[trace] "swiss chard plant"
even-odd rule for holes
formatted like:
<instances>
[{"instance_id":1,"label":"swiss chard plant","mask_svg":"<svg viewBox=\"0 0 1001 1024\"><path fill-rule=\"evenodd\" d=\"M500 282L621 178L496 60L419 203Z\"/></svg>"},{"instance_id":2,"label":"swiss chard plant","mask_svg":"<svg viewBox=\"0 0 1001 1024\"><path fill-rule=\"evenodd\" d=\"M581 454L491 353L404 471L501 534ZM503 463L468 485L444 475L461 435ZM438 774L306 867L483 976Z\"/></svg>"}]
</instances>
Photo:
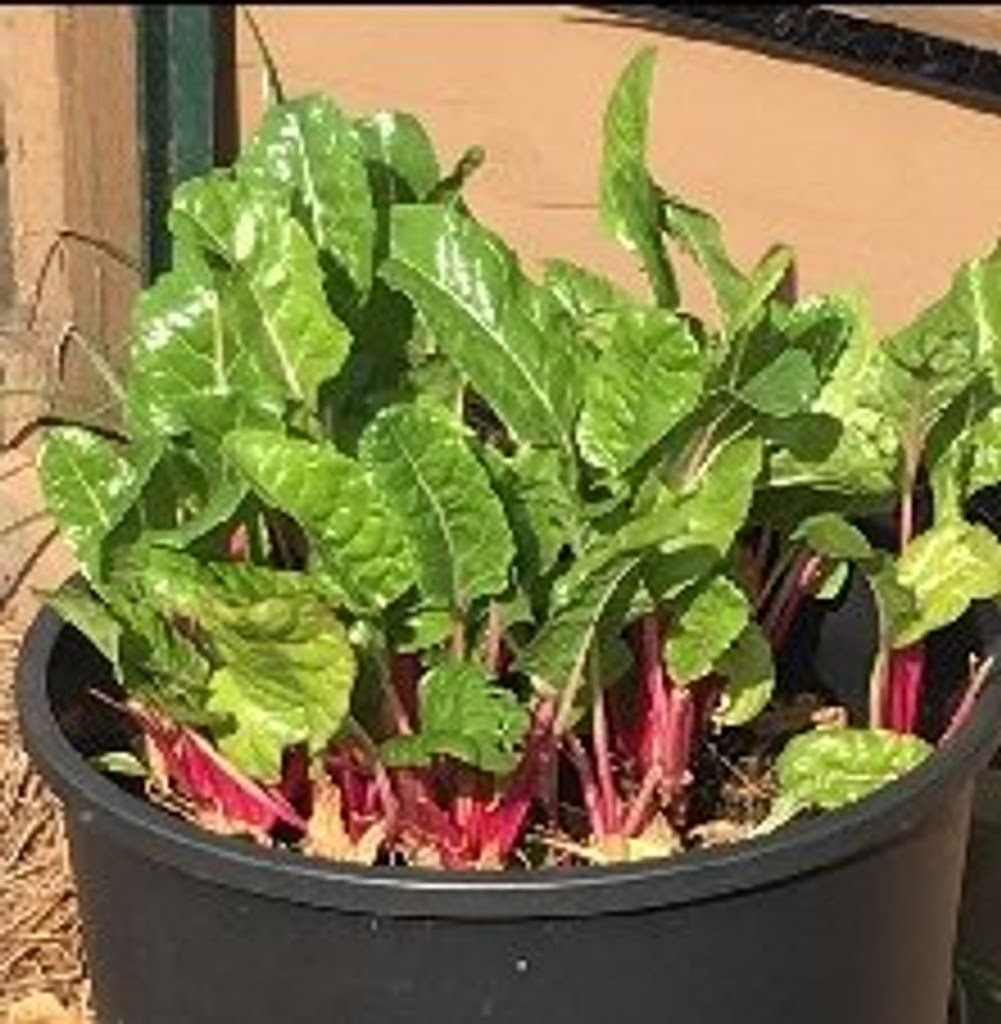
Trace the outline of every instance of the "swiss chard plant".
<instances>
[{"instance_id":1,"label":"swiss chard plant","mask_svg":"<svg viewBox=\"0 0 1001 1024\"><path fill-rule=\"evenodd\" d=\"M535 277L462 200L462 187L483 156L475 147L447 171L417 119L395 111L353 118L324 96L276 101L234 165L180 185L170 213L174 265L138 298L118 431L112 437L75 425L49 428L38 464L48 508L77 555L82 575L47 599L106 656L118 685L109 697L136 726L137 749L104 758L108 771L143 773L149 795L211 827L341 860L459 869L628 861L764 832L799 814L822 812L863 796L914 767L963 724L986 672L976 663L944 731L923 719L926 638L1001 591L1001 543L969 514L970 498L1001 480L1001 248L962 266L945 296L892 337L876 338L855 295L790 295L793 252L777 245L746 269L727 253L719 223L654 180L646 155L654 53L645 49L620 74L604 115L600 221L641 263L651 294L641 298L573 262L553 260ZM867 707L828 707L790 647L803 615L861 580L872 596L879 627ZM678 292L677 260L694 261L709 283L715 314L699 319ZM893 522L889 541L866 524Z\"/></svg>"}]
</instances>

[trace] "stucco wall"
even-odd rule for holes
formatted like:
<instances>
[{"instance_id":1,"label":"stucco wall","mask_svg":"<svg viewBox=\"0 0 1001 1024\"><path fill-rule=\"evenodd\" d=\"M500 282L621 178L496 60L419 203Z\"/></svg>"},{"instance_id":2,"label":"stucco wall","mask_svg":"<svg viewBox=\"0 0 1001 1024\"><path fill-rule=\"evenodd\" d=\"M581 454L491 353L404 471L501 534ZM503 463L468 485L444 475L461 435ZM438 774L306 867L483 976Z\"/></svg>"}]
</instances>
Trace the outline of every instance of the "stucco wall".
<instances>
[{"instance_id":1,"label":"stucco wall","mask_svg":"<svg viewBox=\"0 0 1001 1024\"><path fill-rule=\"evenodd\" d=\"M425 120L448 162L474 141L485 146L489 158L468 193L479 216L503 232L529 260L559 254L587 262L636 287L639 283L630 259L599 235L595 212L601 112L615 75L638 46L652 42L661 53L654 102L653 165L663 183L718 212L737 256L749 262L774 241L791 242L800 253L800 290L868 285L877 322L889 329L942 291L955 264L988 248L1001 230L1001 118L900 90L871 85L846 75L710 42L698 42L611 23L592 11L572 6L344 6L252 8L274 51L289 91L325 90L354 113L390 106L412 110ZM238 63L243 137L256 125L262 106L260 61L241 18Z\"/></svg>"}]
</instances>

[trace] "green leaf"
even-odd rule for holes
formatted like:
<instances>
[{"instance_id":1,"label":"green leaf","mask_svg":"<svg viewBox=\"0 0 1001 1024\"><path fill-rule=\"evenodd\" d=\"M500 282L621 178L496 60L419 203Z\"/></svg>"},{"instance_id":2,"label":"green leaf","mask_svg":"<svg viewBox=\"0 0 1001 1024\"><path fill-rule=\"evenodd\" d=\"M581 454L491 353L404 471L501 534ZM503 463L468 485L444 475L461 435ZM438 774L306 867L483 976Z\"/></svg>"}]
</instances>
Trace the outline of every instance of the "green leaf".
<instances>
[{"instance_id":1,"label":"green leaf","mask_svg":"<svg viewBox=\"0 0 1001 1024\"><path fill-rule=\"evenodd\" d=\"M916 736L880 730L846 728L815 730L795 737L786 746L776 762L776 771L782 795L793 799L804 808L815 807L824 810L833 810L857 801L883 787L914 769L933 752L933 747Z\"/></svg>"},{"instance_id":2,"label":"green leaf","mask_svg":"<svg viewBox=\"0 0 1001 1024\"><path fill-rule=\"evenodd\" d=\"M787 246L777 245L767 251L752 271L740 303L735 309L728 327L731 335L735 335L750 325L768 301L774 297L776 292L787 276L794 261L794 254Z\"/></svg>"},{"instance_id":3,"label":"green leaf","mask_svg":"<svg viewBox=\"0 0 1001 1024\"><path fill-rule=\"evenodd\" d=\"M737 393L742 401L757 411L776 417L787 417L806 409L817 394L819 387L819 381L812 361L806 352L797 347L786 350L744 384Z\"/></svg>"},{"instance_id":4,"label":"green leaf","mask_svg":"<svg viewBox=\"0 0 1001 1024\"><path fill-rule=\"evenodd\" d=\"M68 623L80 631L107 660L115 670L116 677L121 678L120 654L123 628L107 606L85 585L69 581L53 592L44 594L45 603L49 605Z\"/></svg>"},{"instance_id":5,"label":"green leaf","mask_svg":"<svg viewBox=\"0 0 1001 1024\"><path fill-rule=\"evenodd\" d=\"M576 587L563 593L550 616L519 659L519 668L543 679L552 686L561 690L573 684L583 674L590 651L618 633L638 582L638 570L643 554L630 552L620 555L588 577L579 581Z\"/></svg>"},{"instance_id":6,"label":"green leaf","mask_svg":"<svg viewBox=\"0 0 1001 1024\"><path fill-rule=\"evenodd\" d=\"M610 346L603 352L587 381L584 402L576 434L582 453L592 464L620 474L629 468L694 408L701 396L704 368L700 350L683 322L669 313L653 310L622 312L616 316Z\"/></svg>"},{"instance_id":7,"label":"green leaf","mask_svg":"<svg viewBox=\"0 0 1001 1024\"><path fill-rule=\"evenodd\" d=\"M381 745L380 752L387 765L395 767L428 765L435 755L448 755L489 773L505 774L513 769L517 761L517 749L528 728L530 717L513 692L492 683L482 669L472 664L449 662L426 673L420 684L420 731L414 735L395 737Z\"/></svg>"},{"instance_id":8,"label":"green leaf","mask_svg":"<svg viewBox=\"0 0 1001 1024\"><path fill-rule=\"evenodd\" d=\"M562 548L576 540L580 518L579 504L562 480L560 461L556 452L542 449L522 448L512 458L506 458L485 445L482 454L495 490L502 500L515 541L521 578L531 581L545 574L553 567Z\"/></svg>"},{"instance_id":9,"label":"green leaf","mask_svg":"<svg viewBox=\"0 0 1001 1024\"><path fill-rule=\"evenodd\" d=\"M393 210L391 256L382 269L389 283L405 292L416 305L443 350L518 439L528 443L562 448L568 461L574 457L570 433L581 396L584 352L562 331L549 332L534 319L535 307L531 300L535 287L523 276L511 251L494 234L448 207L412 206Z\"/></svg>"},{"instance_id":10,"label":"green leaf","mask_svg":"<svg viewBox=\"0 0 1001 1024\"><path fill-rule=\"evenodd\" d=\"M950 624L963 614L972 601L992 599L1001 595L1001 544L986 527L948 519L934 526L914 539L899 557L896 567L896 581L914 595L916 606L914 617L902 627L894 638L894 647L906 647L930 632Z\"/></svg>"},{"instance_id":11,"label":"green leaf","mask_svg":"<svg viewBox=\"0 0 1001 1024\"><path fill-rule=\"evenodd\" d=\"M223 297L208 266L193 254L182 252L174 267L139 295L133 320L125 417L131 432L154 436L177 435L192 427L223 432L240 421L277 422L283 411L283 393L280 385L264 373L251 348L241 345L239 336L228 322Z\"/></svg>"},{"instance_id":12,"label":"green leaf","mask_svg":"<svg viewBox=\"0 0 1001 1024\"><path fill-rule=\"evenodd\" d=\"M817 553L833 558L860 561L870 558L873 553L872 547L863 533L841 516L834 513L820 513L804 520L792 535L792 540L801 540L811 549Z\"/></svg>"},{"instance_id":13,"label":"green leaf","mask_svg":"<svg viewBox=\"0 0 1001 1024\"><path fill-rule=\"evenodd\" d=\"M661 239L661 212L658 192L646 169L650 96L656 52L653 47L646 47L636 54L619 76L605 110L603 125L603 150L600 181L600 215L605 228L625 247L639 254L659 305L674 309L678 301L678 289Z\"/></svg>"},{"instance_id":14,"label":"green leaf","mask_svg":"<svg viewBox=\"0 0 1001 1024\"><path fill-rule=\"evenodd\" d=\"M71 546L87 579L99 579L103 572L102 559L104 541L124 518L136 500L152 466L141 461L136 465L104 438L79 427L59 427L48 430L39 460L40 481L47 508Z\"/></svg>"},{"instance_id":15,"label":"green leaf","mask_svg":"<svg viewBox=\"0 0 1001 1024\"><path fill-rule=\"evenodd\" d=\"M388 407L375 418L361 438L360 453L362 463L370 469L407 536L415 556L419 585L428 603L461 612L475 597L499 593L506 588L514 546L500 502L491 488L487 474L471 450L461 425L444 409L426 404Z\"/></svg>"},{"instance_id":16,"label":"green leaf","mask_svg":"<svg viewBox=\"0 0 1001 1024\"><path fill-rule=\"evenodd\" d=\"M301 525L315 546L312 553L315 563L341 586L355 609L382 608L400 596L414 581L413 560L399 523L370 474L360 463L341 454L331 445L289 438L272 431L237 431L227 437L224 448L263 500L289 515Z\"/></svg>"},{"instance_id":17,"label":"green leaf","mask_svg":"<svg viewBox=\"0 0 1001 1024\"><path fill-rule=\"evenodd\" d=\"M330 254L347 273L358 292L365 293L371 284L375 220L366 167L364 138L348 117L326 96L306 96L269 108L252 140L244 148L236 164L236 174L255 193L278 196L290 208L295 209L317 248Z\"/></svg>"},{"instance_id":18,"label":"green leaf","mask_svg":"<svg viewBox=\"0 0 1001 1024\"><path fill-rule=\"evenodd\" d=\"M433 189L440 176L440 169L433 145L423 126L413 115L395 111L380 111L355 121L355 128L359 136L368 165L374 203L379 206L420 201Z\"/></svg>"},{"instance_id":19,"label":"green leaf","mask_svg":"<svg viewBox=\"0 0 1001 1024\"><path fill-rule=\"evenodd\" d=\"M731 261L726 251L720 226L711 215L686 203L676 196L663 196L663 210L665 229L668 234L704 271L712 288L717 306L728 329L732 329L741 310L749 285L747 278Z\"/></svg>"},{"instance_id":20,"label":"green leaf","mask_svg":"<svg viewBox=\"0 0 1001 1024\"><path fill-rule=\"evenodd\" d=\"M775 670L772 649L764 633L756 622L750 620L729 649L720 656L714 670L726 680L722 704L716 716L722 725L740 726L756 718L768 704L775 686Z\"/></svg>"},{"instance_id":21,"label":"green leaf","mask_svg":"<svg viewBox=\"0 0 1001 1024\"><path fill-rule=\"evenodd\" d=\"M266 196L254 194L246 185L218 172L186 182L176 190L169 220L172 231L179 240L195 245L223 260L228 268L224 314L228 326L237 333L234 345L248 349L269 380L280 381L287 397L315 406L318 385L336 374L347 356L351 340L347 328L329 309L315 247L298 222Z\"/></svg>"},{"instance_id":22,"label":"green leaf","mask_svg":"<svg viewBox=\"0 0 1001 1024\"><path fill-rule=\"evenodd\" d=\"M604 277L592 271L562 259L550 259L545 262L543 285L562 305L576 321L587 320L600 314L636 308L636 299L626 291Z\"/></svg>"},{"instance_id":23,"label":"green leaf","mask_svg":"<svg viewBox=\"0 0 1001 1024\"><path fill-rule=\"evenodd\" d=\"M133 778L148 778L149 770L135 754L127 751L110 751L90 759L90 763L96 768L103 773Z\"/></svg>"},{"instance_id":24,"label":"green leaf","mask_svg":"<svg viewBox=\"0 0 1001 1024\"><path fill-rule=\"evenodd\" d=\"M330 613L302 600L272 599L265 604L234 609L228 617L227 630L217 632L214 637L224 656L224 665L215 671L208 683L211 694L207 705L212 712L232 718L233 729L218 738L220 750L245 772L262 781L276 781L281 775L282 752L289 746L306 741L311 752L319 753L339 730L348 712L357 664L344 628Z\"/></svg>"},{"instance_id":25,"label":"green leaf","mask_svg":"<svg viewBox=\"0 0 1001 1024\"><path fill-rule=\"evenodd\" d=\"M664 656L672 679L681 684L693 682L709 674L717 660L738 638L749 622L751 611L746 595L738 586L724 576L715 576L689 596L672 622L671 629L665 643Z\"/></svg>"},{"instance_id":26,"label":"green leaf","mask_svg":"<svg viewBox=\"0 0 1001 1024\"><path fill-rule=\"evenodd\" d=\"M683 501L680 507L684 528L683 534L691 546L702 545L711 546L723 554L729 549L736 535L745 522L750 509L756 482L763 466L763 447L760 438L742 437L721 446L702 473L696 490Z\"/></svg>"},{"instance_id":27,"label":"green leaf","mask_svg":"<svg viewBox=\"0 0 1001 1024\"><path fill-rule=\"evenodd\" d=\"M857 495L891 496L897 492L896 475L899 459L899 441L893 420L888 417L880 396L885 358L880 342L874 339L861 305L856 305L854 320L847 340L841 344L841 354L829 375L812 407L812 412L830 417L842 426L833 448L822 444L819 458L800 459L787 452L778 452L769 465L770 482L773 486L802 487L812 491ZM823 365L825 361L814 354L815 365Z\"/></svg>"}]
</instances>

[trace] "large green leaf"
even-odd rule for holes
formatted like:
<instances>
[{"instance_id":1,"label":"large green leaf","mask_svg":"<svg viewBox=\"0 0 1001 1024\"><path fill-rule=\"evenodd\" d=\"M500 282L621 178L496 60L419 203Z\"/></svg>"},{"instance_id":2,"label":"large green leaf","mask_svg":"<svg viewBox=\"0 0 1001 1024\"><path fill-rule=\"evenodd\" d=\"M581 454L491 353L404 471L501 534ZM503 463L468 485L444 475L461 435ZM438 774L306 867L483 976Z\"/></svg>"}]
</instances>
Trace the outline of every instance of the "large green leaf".
<instances>
[{"instance_id":1,"label":"large green leaf","mask_svg":"<svg viewBox=\"0 0 1001 1024\"><path fill-rule=\"evenodd\" d=\"M184 183L176 190L169 223L175 236L220 258L228 268L223 315L236 334L234 345L248 349L271 381L280 381L287 397L314 405L319 384L336 374L347 356L351 340L347 328L329 309L315 247L301 226L284 208L220 172Z\"/></svg>"},{"instance_id":2,"label":"large green leaf","mask_svg":"<svg viewBox=\"0 0 1001 1024\"><path fill-rule=\"evenodd\" d=\"M559 447L572 459L571 430L581 395L584 351L561 331L549 332L533 318L537 308L531 299L535 286L524 278L511 251L496 237L474 221L444 206L397 207L393 212L391 254L382 271L392 285L408 294L433 332L440 347L462 371L519 440L539 445Z\"/></svg>"},{"instance_id":3,"label":"large green leaf","mask_svg":"<svg viewBox=\"0 0 1001 1024\"><path fill-rule=\"evenodd\" d=\"M492 683L482 669L470 663L448 662L433 669L422 678L420 685L419 731L412 735L394 737L381 746L380 753L389 766L429 765L435 755L448 755L487 772L505 774L516 765L518 747L529 725L530 716L513 692Z\"/></svg>"},{"instance_id":4,"label":"large green leaf","mask_svg":"<svg viewBox=\"0 0 1001 1024\"><path fill-rule=\"evenodd\" d=\"M896 576L898 583L913 594L916 607L914 616L901 627L893 639L894 647L907 647L931 631L947 626L961 616L972 601L1001 597L1001 544L987 527L949 519L918 535L905 549L897 561Z\"/></svg>"},{"instance_id":5,"label":"large green leaf","mask_svg":"<svg viewBox=\"0 0 1001 1024\"><path fill-rule=\"evenodd\" d=\"M377 206L387 206L395 203L414 202L424 199L440 179L440 169L433 145L421 123L413 115L395 111L380 111L355 121L355 128L360 138L370 174L373 197Z\"/></svg>"},{"instance_id":6,"label":"large green leaf","mask_svg":"<svg viewBox=\"0 0 1001 1024\"><path fill-rule=\"evenodd\" d=\"M242 152L236 166L237 175L248 184L253 192L276 193L296 210L317 247L331 254L347 273L358 291L364 293L371 283L375 228L375 218L365 162L366 150L361 133L327 96L307 96L273 106L267 111L255 135Z\"/></svg>"},{"instance_id":7,"label":"large green leaf","mask_svg":"<svg viewBox=\"0 0 1001 1024\"><path fill-rule=\"evenodd\" d=\"M264 605L268 621L262 623L261 606L233 610L224 629L218 629L213 637L225 662L210 677L208 709L219 715L231 716L233 728L217 738L221 751L243 770L263 781L275 781L280 777L283 751L289 746L306 742L313 753L319 752L339 730L348 712L357 664L343 625L321 607L302 599L272 599ZM285 615L276 614L279 600ZM276 618L283 628L275 629Z\"/></svg>"},{"instance_id":8,"label":"large green leaf","mask_svg":"<svg viewBox=\"0 0 1001 1024\"><path fill-rule=\"evenodd\" d=\"M603 148L600 184L600 214L605 227L623 245L640 256L659 305L674 309L678 301L677 285L664 248L661 232L660 195L646 168L650 96L656 53L654 48L647 46L634 57L619 76L605 110L603 125Z\"/></svg>"},{"instance_id":9,"label":"large green leaf","mask_svg":"<svg viewBox=\"0 0 1001 1024\"><path fill-rule=\"evenodd\" d=\"M124 518L136 501L155 461L155 453L151 450L147 459L140 450L132 461L109 441L93 433L79 427L56 427L48 432L39 458L39 475L46 506L71 546L81 567L88 579L95 580L103 574L103 543Z\"/></svg>"},{"instance_id":10,"label":"large green leaf","mask_svg":"<svg viewBox=\"0 0 1001 1024\"><path fill-rule=\"evenodd\" d=\"M815 730L795 737L787 744L775 764L781 796L803 808L835 809L857 801L881 788L915 768L934 751L926 741L915 736L880 730L847 728Z\"/></svg>"},{"instance_id":11,"label":"large green leaf","mask_svg":"<svg viewBox=\"0 0 1001 1024\"><path fill-rule=\"evenodd\" d=\"M370 469L408 538L416 560L418 581L425 598L433 605L461 611L475 598L505 590L514 547L501 503L491 488L486 472L469 447L463 428L445 409L427 404L393 406L381 412L364 432L360 445L361 462Z\"/></svg>"},{"instance_id":12,"label":"large green leaf","mask_svg":"<svg viewBox=\"0 0 1001 1024\"><path fill-rule=\"evenodd\" d=\"M139 296L133 320L126 408L127 423L134 434L175 435L193 427L223 432L242 420L277 421L283 410L283 393L280 383L270 380L261 368L251 348L240 344L240 338L228 322L223 299L210 268L192 253L182 250L173 270L163 274Z\"/></svg>"},{"instance_id":13,"label":"large green leaf","mask_svg":"<svg viewBox=\"0 0 1001 1024\"><path fill-rule=\"evenodd\" d=\"M695 407L701 395L704 369L701 353L682 320L664 311L626 311L615 316L611 344L602 354L587 380L584 403L576 435L583 455L593 464L619 474L628 469Z\"/></svg>"},{"instance_id":14,"label":"large green leaf","mask_svg":"<svg viewBox=\"0 0 1001 1024\"><path fill-rule=\"evenodd\" d=\"M224 448L264 500L285 512L300 523L315 545L313 560L341 586L356 609L381 608L400 596L414 581L413 560L400 525L369 473L359 462L341 454L331 445L289 438L273 431L238 431L228 436Z\"/></svg>"},{"instance_id":15,"label":"large green leaf","mask_svg":"<svg viewBox=\"0 0 1001 1024\"><path fill-rule=\"evenodd\" d=\"M709 674L717 660L738 638L749 622L751 610L747 597L737 585L724 576L714 576L689 595L673 620L665 644L664 654L672 679L679 683L685 684L700 679Z\"/></svg>"}]
</instances>

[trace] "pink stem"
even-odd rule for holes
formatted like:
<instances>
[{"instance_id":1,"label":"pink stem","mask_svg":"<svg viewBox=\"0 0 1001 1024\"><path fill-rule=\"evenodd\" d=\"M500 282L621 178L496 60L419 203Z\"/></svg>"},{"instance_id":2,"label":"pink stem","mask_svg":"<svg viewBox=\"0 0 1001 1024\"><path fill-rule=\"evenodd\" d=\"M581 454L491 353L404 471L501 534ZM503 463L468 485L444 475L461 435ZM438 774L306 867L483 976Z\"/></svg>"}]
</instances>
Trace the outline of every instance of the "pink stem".
<instances>
[{"instance_id":1,"label":"pink stem","mask_svg":"<svg viewBox=\"0 0 1001 1024\"><path fill-rule=\"evenodd\" d=\"M592 833L598 839L604 838L608 832L605 816L603 812L601 796L585 750L579 738L573 732L564 735L564 743L579 779L585 806Z\"/></svg>"},{"instance_id":2,"label":"pink stem","mask_svg":"<svg viewBox=\"0 0 1001 1024\"><path fill-rule=\"evenodd\" d=\"M796 560L787 575L763 622L763 628L772 645L773 649L777 650L783 645L794 622L801 609L804 602L811 594L819 578L819 574L823 559L820 555L804 552Z\"/></svg>"},{"instance_id":3,"label":"pink stem","mask_svg":"<svg viewBox=\"0 0 1001 1024\"><path fill-rule=\"evenodd\" d=\"M524 753L510 780L498 807L491 814L491 829L501 855L506 855L514 845L522 828L538 786L538 781L545 773L555 754L554 728L557 706L556 699L547 698L537 704Z\"/></svg>"},{"instance_id":4,"label":"pink stem","mask_svg":"<svg viewBox=\"0 0 1001 1024\"><path fill-rule=\"evenodd\" d=\"M604 812L603 817L608 829L614 832L619 828L619 803L614 784L610 751L609 733L604 693L598 687L594 697L592 720L593 739L598 779Z\"/></svg>"},{"instance_id":5,"label":"pink stem","mask_svg":"<svg viewBox=\"0 0 1001 1024\"><path fill-rule=\"evenodd\" d=\"M901 733L913 733L917 729L925 672L925 646L920 642L908 647L890 651L883 697L884 706L882 720L888 728Z\"/></svg>"},{"instance_id":6,"label":"pink stem","mask_svg":"<svg viewBox=\"0 0 1001 1024\"><path fill-rule=\"evenodd\" d=\"M661 766L657 764L652 764L647 771L626 816L622 830L623 836L632 837L639 831L650 810L661 780Z\"/></svg>"}]
</instances>

